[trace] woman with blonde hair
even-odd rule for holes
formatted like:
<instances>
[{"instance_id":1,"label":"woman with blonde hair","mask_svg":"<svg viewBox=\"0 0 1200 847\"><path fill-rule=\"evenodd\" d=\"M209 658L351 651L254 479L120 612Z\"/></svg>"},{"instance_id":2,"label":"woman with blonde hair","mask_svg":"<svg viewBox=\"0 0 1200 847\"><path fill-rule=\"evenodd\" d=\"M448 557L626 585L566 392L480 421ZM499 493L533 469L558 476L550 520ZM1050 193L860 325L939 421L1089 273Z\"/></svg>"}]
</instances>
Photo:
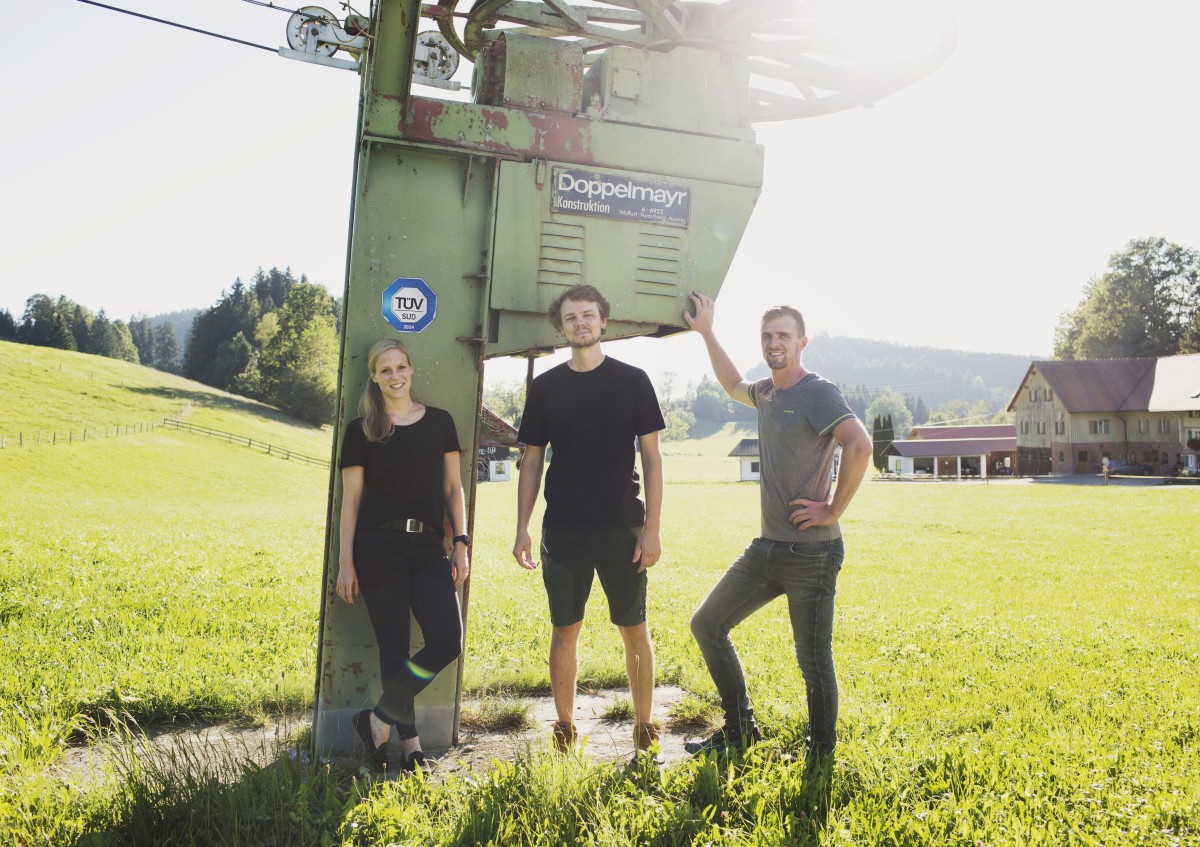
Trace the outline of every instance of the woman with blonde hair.
<instances>
[{"instance_id":1,"label":"woman with blonde hair","mask_svg":"<svg viewBox=\"0 0 1200 847\"><path fill-rule=\"evenodd\" d=\"M350 605L361 592L378 642L382 691L374 708L356 713L353 723L373 768L383 770L387 765L386 746L394 726L402 745L406 772L426 766L415 724L414 697L462 652L462 621L456 588L466 580L470 568L460 467L460 448L453 419L446 411L419 403L412 394L413 367L407 351L399 339L375 343L368 355L369 382L360 403L360 416L347 425L340 456L343 492L340 516L340 554L336 595ZM421 628L425 646L409 657L410 611ZM448 520L453 538L452 553L446 556L442 528Z\"/></svg>"}]
</instances>

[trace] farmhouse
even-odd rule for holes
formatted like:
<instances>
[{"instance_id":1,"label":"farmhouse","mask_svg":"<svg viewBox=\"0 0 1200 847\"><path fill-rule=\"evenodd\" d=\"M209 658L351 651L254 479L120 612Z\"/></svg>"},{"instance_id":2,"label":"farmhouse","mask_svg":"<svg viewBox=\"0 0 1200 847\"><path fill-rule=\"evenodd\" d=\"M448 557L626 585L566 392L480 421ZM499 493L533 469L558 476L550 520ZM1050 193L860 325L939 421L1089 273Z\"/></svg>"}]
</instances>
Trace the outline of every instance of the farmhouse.
<instances>
[{"instance_id":1,"label":"farmhouse","mask_svg":"<svg viewBox=\"0 0 1200 847\"><path fill-rule=\"evenodd\" d=\"M1033 362L1007 408L1016 418L1017 473L1023 475L1054 473L1092 473L1101 471L1105 459L1125 458L1144 463L1165 474L1180 468L1196 469L1200 447L1200 354L1156 358Z\"/></svg>"},{"instance_id":2,"label":"farmhouse","mask_svg":"<svg viewBox=\"0 0 1200 847\"><path fill-rule=\"evenodd\" d=\"M914 428L906 439L892 442L884 451L889 472L905 477L960 478L1011 474L1017 451L1016 428L1011 423L967 426L924 426Z\"/></svg>"}]
</instances>

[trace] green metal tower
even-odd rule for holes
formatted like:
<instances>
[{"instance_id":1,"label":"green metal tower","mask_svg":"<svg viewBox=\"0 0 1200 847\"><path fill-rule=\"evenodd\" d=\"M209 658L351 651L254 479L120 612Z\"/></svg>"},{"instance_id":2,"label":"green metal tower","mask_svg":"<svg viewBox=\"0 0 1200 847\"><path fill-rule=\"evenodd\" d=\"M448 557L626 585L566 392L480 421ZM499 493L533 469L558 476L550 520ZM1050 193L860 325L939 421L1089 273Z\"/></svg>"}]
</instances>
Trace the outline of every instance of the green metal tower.
<instances>
[{"instance_id":1,"label":"green metal tower","mask_svg":"<svg viewBox=\"0 0 1200 847\"><path fill-rule=\"evenodd\" d=\"M664 336L683 331L681 314L692 290L717 295L763 185L763 149L755 143L754 122L803 117L864 105L919 78L941 63L954 45L953 25L937 25L926 40L898 54L865 51L846 38L845 4L732 0L725 2L518 0L439 1L373 0L369 13L339 20L317 6L300 9L288 23L289 57L357 70L362 79L336 431L339 440L366 384L365 352L378 340L400 335L411 352L421 401L450 411L467 450L461 466L470 522L509 525L514 515L475 515L475 475L484 361L492 356L538 356L562 344L544 317L548 304L571 284L590 283L613 303L607 337ZM373 701L379 685L374 637L362 603L349 607L334 598L341 489L336 466L331 477L313 743L319 754L348 752L354 744L350 715ZM427 746L447 746L456 740L462 660L418 697L418 729ZM455 76L461 58L474 64L468 100ZM482 567L511 567L508 561L478 563ZM415 95L414 83L438 96Z\"/></svg>"}]
</instances>

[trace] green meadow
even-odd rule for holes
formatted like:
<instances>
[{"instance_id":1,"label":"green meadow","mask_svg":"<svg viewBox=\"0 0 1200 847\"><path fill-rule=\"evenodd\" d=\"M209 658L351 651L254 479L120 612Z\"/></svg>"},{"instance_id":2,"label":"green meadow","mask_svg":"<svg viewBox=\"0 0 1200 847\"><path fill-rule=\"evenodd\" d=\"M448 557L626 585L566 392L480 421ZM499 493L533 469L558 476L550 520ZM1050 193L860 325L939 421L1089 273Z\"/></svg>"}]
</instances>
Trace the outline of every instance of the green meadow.
<instances>
[{"instance_id":1,"label":"green meadow","mask_svg":"<svg viewBox=\"0 0 1200 847\"><path fill-rule=\"evenodd\" d=\"M982 484L866 482L843 524L848 556L839 583L835 646L841 687L840 746L832 766L805 768L803 690L782 601L766 608L734 633L768 740L741 759L690 761L639 772L539 752L480 772L385 783L364 779L351 763L309 765L283 751L275 766L230 761L222 770L184 756L165 763L138 756L133 737L143 729L300 715L311 705L329 471L187 432L149 427L118 436L78 438L83 428L154 423L170 415L320 457L328 455L331 433L294 423L273 411L165 374L106 359L0 343L0 785L0 844L298 844L1200 845L1200 565L1195 534L1200 488L1185 486L1086 486L1010 481ZM668 447L663 559L652 572L650 615L661 682L681 685L697 712L710 708L713 691L687 627L691 611L757 529L757 488L740 482L728 451L747 433L731 428ZM479 485L465 676L468 689L497 698L547 691L548 628L540 577L520 570L510 559L516 483ZM619 644L597 590L581 644L581 681L594 687L625 684ZM118 746L116 763L84 778L60 766L69 745L102 738ZM66 443L12 446L17 433L76 433Z\"/></svg>"}]
</instances>

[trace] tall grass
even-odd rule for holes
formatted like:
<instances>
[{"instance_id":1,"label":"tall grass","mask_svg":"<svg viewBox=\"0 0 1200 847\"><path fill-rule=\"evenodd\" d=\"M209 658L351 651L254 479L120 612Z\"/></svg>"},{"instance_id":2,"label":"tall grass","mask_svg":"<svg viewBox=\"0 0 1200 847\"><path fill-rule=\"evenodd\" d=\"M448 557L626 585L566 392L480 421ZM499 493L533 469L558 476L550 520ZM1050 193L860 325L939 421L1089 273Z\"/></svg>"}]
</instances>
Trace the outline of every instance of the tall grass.
<instances>
[{"instance_id":1,"label":"tall grass","mask_svg":"<svg viewBox=\"0 0 1200 847\"><path fill-rule=\"evenodd\" d=\"M106 710L127 711L142 722L203 718L304 703L311 688L312 649L323 524L320 519L326 472L223 445L196 444L188 435L159 432L152 436L91 443L60 451L14 451L0 458L6 478L23 479L0 500L0 579L4 621L0 642L9 662L0 679L0 699L27 704L37 712L102 717ZM62 473L49 467L62 461Z\"/></svg>"},{"instance_id":2,"label":"tall grass","mask_svg":"<svg viewBox=\"0 0 1200 847\"><path fill-rule=\"evenodd\" d=\"M851 551L840 581L835 641L842 686L841 743L832 774L807 774L802 754L805 725L801 685L782 603L770 606L734 633L769 741L744 762L685 762L652 775L540 756L438 782L368 785L320 768L248 769L242 778L196 791L167 773L155 776L153 802L107 803L112 838L150 830L160 839L186 825L193 843L236 843L235 835L270 844L256 827L268 819L302 843L687 844L1185 844L1200 841L1200 742L1197 738L1200 582L1184 536L1172 531L1197 505L1193 489L1043 486L1034 484L917 486L866 485L845 528ZM673 676L703 696L712 690L685 629L690 611L754 527L754 487L731 484L672 489L664 560L654 569L650 616L664 678ZM518 691L543 689L547 630L538 580L510 562L508 533L498 526L513 503L513 485L481 486L468 662L469 684L495 691L501 679ZM618 682L622 673L619 644L597 592L582 643L583 678ZM323 797L325 817L230 808L220 820L195 808L270 807L269 797ZM1145 536L1099 527L1095 515L1118 511ZM90 833L98 824L78 806L64 817ZM119 794L144 790L136 779L112 789Z\"/></svg>"},{"instance_id":3,"label":"tall grass","mask_svg":"<svg viewBox=\"0 0 1200 847\"><path fill-rule=\"evenodd\" d=\"M114 439L79 441L68 445L16 447L11 438L0 455L0 752L0 832L41 832L58 808L76 795L45 771L67 745L115 716L148 725L177 721L240 719L302 709L311 702L327 471L183 433L159 429ZM275 420L280 414L156 371L97 357L0 343L5 402L0 408L0 429L68 428L142 421L179 411L181 398L194 418L226 419L238 431L265 429L276 443L295 444L304 436L328 443L329 434Z\"/></svg>"}]
</instances>

